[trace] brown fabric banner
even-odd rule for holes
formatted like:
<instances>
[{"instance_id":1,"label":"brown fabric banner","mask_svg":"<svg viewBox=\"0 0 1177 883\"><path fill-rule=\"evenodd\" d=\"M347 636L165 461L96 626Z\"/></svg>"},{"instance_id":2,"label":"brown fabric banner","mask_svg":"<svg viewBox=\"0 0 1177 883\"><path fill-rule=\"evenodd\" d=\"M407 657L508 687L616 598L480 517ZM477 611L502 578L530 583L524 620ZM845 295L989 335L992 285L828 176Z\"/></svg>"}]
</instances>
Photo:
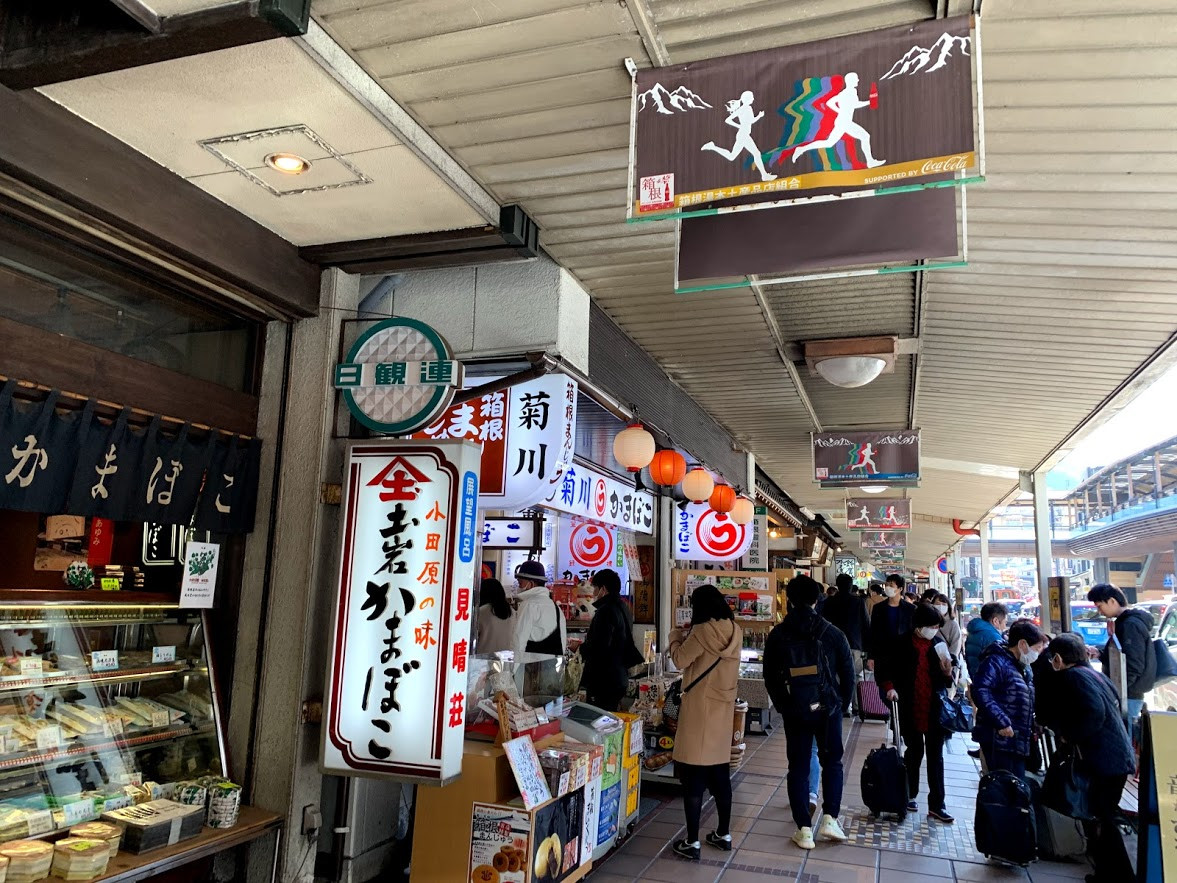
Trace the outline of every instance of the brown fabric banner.
<instances>
[{"instance_id":1,"label":"brown fabric banner","mask_svg":"<svg viewBox=\"0 0 1177 883\"><path fill-rule=\"evenodd\" d=\"M921 183L946 173L977 174L980 146L974 123L976 91L973 75L971 17L963 16L780 48L641 71L635 79L631 216L649 216L730 199L781 200L813 196L816 190L862 190Z\"/></svg>"},{"instance_id":2,"label":"brown fabric banner","mask_svg":"<svg viewBox=\"0 0 1177 883\"><path fill-rule=\"evenodd\" d=\"M678 255L678 282L739 276L810 272L858 266L954 257L961 254L956 212L956 188L944 188L885 195L880 198L816 203L682 219Z\"/></svg>"},{"instance_id":3,"label":"brown fabric banner","mask_svg":"<svg viewBox=\"0 0 1177 883\"><path fill-rule=\"evenodd\" d=\"M844 485L849 486L918 481L920 474L920 434L918 430L899 430L895 431L861 431L813 433L814 480L826 486Z\"/></svg>"}]
</instances>

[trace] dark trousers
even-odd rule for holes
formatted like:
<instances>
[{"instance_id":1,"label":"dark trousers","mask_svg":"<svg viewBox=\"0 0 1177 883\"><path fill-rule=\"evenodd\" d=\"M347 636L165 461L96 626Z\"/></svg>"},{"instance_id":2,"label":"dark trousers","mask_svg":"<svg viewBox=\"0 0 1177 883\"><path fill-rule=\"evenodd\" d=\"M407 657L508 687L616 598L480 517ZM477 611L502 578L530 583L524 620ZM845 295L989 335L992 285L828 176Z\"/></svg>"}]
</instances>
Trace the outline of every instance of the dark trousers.
<instances>
[{"instance_id":1,"label":"dark trousers","mask_svg":"<svg viewBox=\"0 0 1177 883\"><path fill-rule=\"evenodd\" d=\"M945 733L939 726L931 725L927 733L919 733L912 723L902 728L905 745L904 760L908 774L909 796L913 801L918 794L920 782L920 767L926 756L927 776L929 793L928 806L929 810L940 811L945 808L944 760L943 755Z\"/></svg>"},{"instance_id":2,"label":"dark trousers","mask_svg":"<svg viewBox=\"0 0 1177 883\"><path fill-rule=\"evenodd\" d=\"M840 812L844 776L843 767L842 709L838 708L823 718L813 721L784 717L788 765L787 788L793 818L798 827L812 827L812 817L809 812L810 776L810 764L813 746L816 742L822 774L822 811L836 819Z\"/></svg>"},{"instance_id":3,"label":"dark trousers","mask_svg":"<svg viewBox=\"0 0 1177 883\"><path fill-rule=\"evenodd\" d=\"M684 787L684 804L687 827L686 842L691 843L698 841L704 791L710 791L715 801L717 813L716 833L722 836L730 834L730 821L733 801L729 763L708 766L684 764L675 762L675 771Z\"/></svg>"},{"instance_id":4,"label":"dark trousers","mask_svg":"<svg viewBox=\"0 0 1177 883\"><path fill-rule=\"evenodd\" d=\"M1083 823L1088 842L1088 851L1095 873L1095 878L1102 883L1115 883L1134 879L1134 874L1121 831L1115 820L1127 775L1111 776L1092 776L1089 797L1090 806L1096 817L1095 821Z\"/></svg>"}]
</instances>

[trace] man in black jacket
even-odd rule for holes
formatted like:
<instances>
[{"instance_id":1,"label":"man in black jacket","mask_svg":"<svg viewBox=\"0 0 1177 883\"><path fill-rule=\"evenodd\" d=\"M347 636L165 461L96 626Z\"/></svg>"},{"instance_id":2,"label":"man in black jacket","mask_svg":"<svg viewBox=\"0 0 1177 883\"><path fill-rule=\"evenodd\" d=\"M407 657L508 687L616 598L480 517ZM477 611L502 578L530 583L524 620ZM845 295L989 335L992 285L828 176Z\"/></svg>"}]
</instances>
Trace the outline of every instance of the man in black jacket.
<instances>
[{"instance_id":1,"label":"man in black jacket","mask_svg":"<svg viewBox=\"0 0 1177 883\"><path fill-rule=\"evenodd\" d=\"M835 593L828 598L821 612L825 619L840 630L845 635L852 651L862 652L865 648L865 640L869 627L865 599L855 594L853 579L847 574L839 574L836 580Z\"/></svg>"},{"instance_id":2,"label":"man in black jacket","mask_svg":"<svg viewBox=\"0 0 1177 883\"><path fill-rule=\"evenodd\" d=\"M875 672L875 680L879 682L895 680L894 661L902 640L911 635L913 628L912 621L915 608L904 601L903 592L905 581L900 574L892 574L887 577L884 588L886 603L876 604L872 611L867 649L868 653L868 667Z\"/></svg>"},{"instance_id":3,"label":"man in black jacket","mask_svg":"<svg viewBox=\"0 0 1177 883\"><path fill-rule=\"evenodd\" d=\"M1156 680L1156 658L1152 643L1153 617L1147 611L1128 607L1126 596L1119 588L1108 584L1098 584L1088 592L1088 600L1095 604L1101 615L1115 620L1114 635L1119 644L1126 673L1128 719L1131 727L1140 715L1145 694L1154 688ZM1104 672L1111 676L1113 667L1111 663L1112 639L1098 653ZM1113 684L1118 691L1123 683L1112 677Z\"/></svg>"},{"instance_id":4,"label":"man in black jacket","mask_svg":"<svg viewBox=\"0 0 1177 883\"><path fill-rule=\"evenodd\" d=\"M596 610L580 650L584 665L581 681L588 703L606 711L619 711L629 681L629 668L641 662L641 656L633 641L632 615L627 604L620 596L620 576L610 568L595 572L591 582L594 592Z\"/></svg>"},{"instance_id":5,"label":"man in black jacket","mask_svg":"<svg viewBox=\"0 0 1177 883\"><path fill-rule=\"evenodd\" d=\"M855 680L853 664L846 636L816 614L814 607L821 593L821 585L808 576L796 576L785 587L790 609L783 622L773 629L766 641L763 658L765 688L784 720L788 763L787 786L791 810L798 829L792 841L802 849L814 849L815 841L808 794L817 787L810 783L810 759L815 741L822 775L822 821L817 836L825 840L843 841L847 838L838 823L843 786L843 761L842 712L851 702Z\"/></svg>"}]
</instances>

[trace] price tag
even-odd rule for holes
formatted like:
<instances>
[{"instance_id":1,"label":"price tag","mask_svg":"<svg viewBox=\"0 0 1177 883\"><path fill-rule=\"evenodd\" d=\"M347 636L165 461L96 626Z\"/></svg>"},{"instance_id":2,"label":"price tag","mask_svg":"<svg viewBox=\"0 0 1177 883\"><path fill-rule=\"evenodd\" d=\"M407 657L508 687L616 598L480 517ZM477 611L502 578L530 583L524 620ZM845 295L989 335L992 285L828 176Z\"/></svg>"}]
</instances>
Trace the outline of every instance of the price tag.
<instances>
[{"instance_id":1,"label":"price tag","mask_svg":"<svg viewBox=\"0 0 1177 883\"><path fill-rule=\"evenodd\" d=\"M66 828L78 824L95 819L97 815L93 797L65 804L63 808Z\"/></svg>"},{"instance_id":2,"label":"price tag","mask_svg":"<svg viewBox=\"0 0 1177 883\"><path fill-rule=\"evenodd\" d=\"M38 730L36 736L36 742L38 750L47 750L60 748L62 740L62 732L60 726L53 725Z\"/></svg>"},{"instance_id":3,"label":"price tag","mask_svg":"<svg viewBox=\"0 0 1177 883\"><path fill-rule=\"evenodd\" d=\"M117 577L104 577L100 579L100 589L103 591L119 591L121 588L121 580Z\"/></svg>"},{"instance_id":4,"label":"price tag","mask_svg":"<svg viewBox=\"0 0 1177 883\"><path fill-rule=\"evenodd\" d=\"M30 837L37 836L52 831L54 827L51 811L47 810L32 811L27 813L28 833Z\"/></svg>"},{"instance_id":5,"label":"price tag","mask_svg":"<svg viewBox=\"0 0 1177 883\"><path fill-rule=\"evenodd\" d=\"M107 718L102 728L104 736L110 738L123 735L124 731L123 723L120 718L111 717Z\"/></svg>"},{"instance_id":6,"label":"price tag","mask_svg":"<svg viewBox=\"0 0 1177 883\"><path fill-rule=\"evenodd\" d=\"M91 654L91 667L92 671L97 672L117 670L119 667L118 654L118 650L107 650L103 651L93 651Z\"/></svg>"},{"instance_id":7,"label":"price tag","mask_svg":"<svg viewBox=\"0 0 1177 883\"><path fill-rule=\"evenodd\" d=\"M27 677L37 677L44 675L44 667L43 660L39 657L20 657L19 661L20 671L20 675Z\"/></svg>"},{"instance_id":8,"label":"price tag","mask_svg":"<svg viewBox=\"0 0 1177 883\"><path fill-rule=\"evenodd\" d=\"M154 646L152 652L152 664L162 664L175 662L176 656L176 649L174 645L172 646Z\"/></svg>"},{"instance_id":9,"label":"price tag","mask_svg":"<svg viewBox=\"0 0 1177 883\"><path fill-rule=\"evenodd\" d=\"M116 796L108 797L104 800L104 807L102 811L107 812L128 807L132 805L132 801L127 795L120 795Z\"/></svg>"},{"instance_id":10,"label":"price tag","mask_svg":"<svg viewBox=\"0 0 1177 883\"><path fill-rule=\"evenodd\" d=\"M151 728L166 727L170 725L170 713L164 709L160 711L152 711L151 716Z\"/></svg>"}]
</instances>

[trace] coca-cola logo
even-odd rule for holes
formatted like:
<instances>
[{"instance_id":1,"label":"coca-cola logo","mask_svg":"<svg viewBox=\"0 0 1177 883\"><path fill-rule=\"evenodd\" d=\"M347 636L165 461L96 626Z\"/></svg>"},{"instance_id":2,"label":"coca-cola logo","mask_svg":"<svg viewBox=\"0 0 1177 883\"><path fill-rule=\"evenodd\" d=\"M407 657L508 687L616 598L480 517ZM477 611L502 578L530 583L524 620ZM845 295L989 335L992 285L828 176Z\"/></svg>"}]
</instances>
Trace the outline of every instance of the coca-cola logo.
<instances>
[{"instance_id":1,"label":"coca-cola logo","mask_svg":"<svg viewBox=\"0 0 1177 883\"><path fill-rule=\"evenodd\" d=\"M924 163L921 169L921 174L928 174L932 173L961 171L969 167L971 160L971 154L961 154L938 160L929 160Z\"/></svg>"},{"instance_id":2,"label":"coca-cola logo","mask_svg":"<svg viewBox=\"0 0 1177 883\"><path fill-rule=\"evenodd\" d=\"M720 559L734 557L743 548L747 535L747 526L735 524L727 514L716 512L709 508L696 520L695 533L700 549L707 554Z\"/></svg>"},{"instance_id":3,"label":"coca-cola logo","mask_svg":"<svg viewBox=\"0 0 1177 883\"><path fill-rule=\"evenodd\" d=\"M591 569L601 568L612 562L614 549L614 540L612 532L600 526L585 522L578 522L572 529L569 540L570 555L573 563L580 567Z\"/></svg>"}]
</instances>

